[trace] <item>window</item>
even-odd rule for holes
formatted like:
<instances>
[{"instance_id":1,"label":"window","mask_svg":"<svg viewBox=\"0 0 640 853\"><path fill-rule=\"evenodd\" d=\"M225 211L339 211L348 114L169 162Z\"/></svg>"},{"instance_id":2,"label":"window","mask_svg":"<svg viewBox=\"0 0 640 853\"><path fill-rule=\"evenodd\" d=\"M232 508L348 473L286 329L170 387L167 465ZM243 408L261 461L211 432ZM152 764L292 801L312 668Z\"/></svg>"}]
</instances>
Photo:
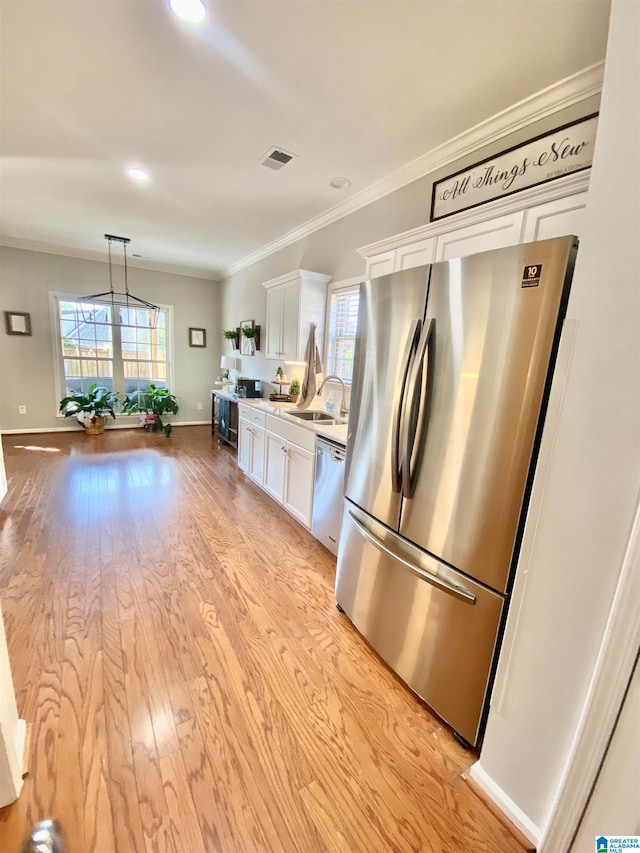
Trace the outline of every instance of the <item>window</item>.
<instances>
[{"instance_id":1,"label":"window","mask_svg":"<svg viewBox=\"0 0 640 853\"><path fill-rule=\"evenodd\" d=\"M358 318L359 294L359 285L334 289L330 296L326 375L337 375L346 382L351 382L352 378L356 334Z\"/></svg>"},{"instance_id":2,"label":"window","mask_svg":"<svg viewBox=\"0 0 640 853\"><path fill-rule=\"evenodd\" d=\"M57 294L52 296L55 308L58 349L58 400L68 391L87 391L92 383L103 385L124 395L146 389L150 381L163 388L168 387L170 368L168 338L170 308L165 307L157 311L141 308L129 308L98 302L83 302Z\"/></svg>"}]
</instances>

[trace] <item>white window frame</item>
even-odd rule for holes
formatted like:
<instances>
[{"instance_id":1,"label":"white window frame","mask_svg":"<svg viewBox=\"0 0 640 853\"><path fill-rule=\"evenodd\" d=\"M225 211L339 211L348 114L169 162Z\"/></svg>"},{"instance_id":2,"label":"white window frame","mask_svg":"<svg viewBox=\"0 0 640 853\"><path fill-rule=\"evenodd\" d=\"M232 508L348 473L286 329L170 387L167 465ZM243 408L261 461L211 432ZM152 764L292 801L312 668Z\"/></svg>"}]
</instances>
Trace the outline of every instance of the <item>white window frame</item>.
<instances>
[{"instance_id":1,"label":"white window frame","mask_svg":"<svg viewBox=\"0 0 640 853\"><path fill-rule=\"evenodd\" d=\"M53 364L56 417L63 419L64 415L59 413L59 402L66 394L66 385L64 381L64 367L61 344L59 306L59 301L79 301L83 298L82 294L60 291L49 291L49 311L51 326L52 343L54 350ZM169 390L174 393L174 378L173 339L174 335L173 306L157 302L157 307L166 312L167 352L167 379ZM138 415L117 413L119 418L133 418L138 419ZM103 302L110 305L106 300L92 300L96 302Z\"/></svg>"},{"instance_id":2,"label":"white window frame","mask_svg":"<svg viewBox=\"0 0 640 853\"><path fill-rule=\"evenodd\" d=\"M366 275L362 275L338 281L330 282L327 289L327 303L326 308L325 331L324 349L325 357L325 375L329 374L329 369L328 365L330 348L331 324L331 305L332 297L339 291L354 291L358 289L360 284L366 280ZM343 380L347 386L351 385L351 380Z\"/></svg>"}]
</instances>

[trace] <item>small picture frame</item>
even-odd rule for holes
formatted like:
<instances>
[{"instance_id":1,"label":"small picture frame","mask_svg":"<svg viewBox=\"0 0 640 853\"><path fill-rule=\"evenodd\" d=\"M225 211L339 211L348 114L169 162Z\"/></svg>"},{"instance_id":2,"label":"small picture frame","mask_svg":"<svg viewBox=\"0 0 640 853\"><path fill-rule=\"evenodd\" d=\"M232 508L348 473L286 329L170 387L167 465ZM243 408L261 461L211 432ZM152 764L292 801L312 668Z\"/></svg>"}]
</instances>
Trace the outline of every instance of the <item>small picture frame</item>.
<instances>
[{"instance_id":1,"label":"small picture frame","mask_svg":"<svg viewBox=\"0 0 640 853\"><path fill-rule=\"evenodd\" d=\"M197 328L189 327L189 347L206 347L206 329L202 328Z\"/></svg>"},{"instance_id":2,"label":"small picture frame","mask_svg":"<svg viewBox=\"0 0 640 853\"><path fill-rule=\"evenodd\" d=\"M32 333L31 328L30 314L23 312L5 311L6 333L9 335L31 336Z\"/></svg>"}]
</instances>

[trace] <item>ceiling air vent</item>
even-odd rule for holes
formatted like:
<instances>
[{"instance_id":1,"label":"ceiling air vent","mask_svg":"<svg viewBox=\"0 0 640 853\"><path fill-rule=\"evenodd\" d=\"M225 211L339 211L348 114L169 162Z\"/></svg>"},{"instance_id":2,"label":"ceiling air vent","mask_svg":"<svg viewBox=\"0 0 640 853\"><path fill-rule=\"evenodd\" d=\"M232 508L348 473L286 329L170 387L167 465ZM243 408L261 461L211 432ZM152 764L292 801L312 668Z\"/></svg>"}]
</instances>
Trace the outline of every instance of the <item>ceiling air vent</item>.
<instances>
[{"instance_id":1,"label":"ceiling air vent","mask_svg":"<svg viewBox=\"0 0 640 853\"><path fill-rule=\"evenodd\" d=\"M273 170L279 170L289 163L297 155L287 152L280 148L273 147L259 160L260 164Z\"/></svg>"}]
</instances>

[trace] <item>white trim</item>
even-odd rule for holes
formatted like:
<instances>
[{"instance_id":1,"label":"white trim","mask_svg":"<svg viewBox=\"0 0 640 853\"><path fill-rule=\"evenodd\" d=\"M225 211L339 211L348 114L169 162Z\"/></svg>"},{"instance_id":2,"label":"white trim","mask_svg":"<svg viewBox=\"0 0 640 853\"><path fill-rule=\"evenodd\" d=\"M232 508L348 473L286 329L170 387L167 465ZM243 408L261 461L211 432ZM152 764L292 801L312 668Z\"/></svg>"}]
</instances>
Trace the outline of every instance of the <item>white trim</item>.
<instances>
[{"instance_id":1,"label":"white trim","mask_svg":"<svg viewBox=\"0 0 640 853\"><path fill-rule=\"evenodd\" d=\"M39 428L15 429L6 429L0 430L0 436L9 435L32 434L57 433L60 432L73 432L82 433L83 429L79 425L76 427L61 427ZM138 428L142 429L140 422L134 423L125 423L105 424L105 431L121 429L133 429ZM172 427L189 426L210 425L212 420L208 419L203 421L194 421L172 422Z\"/></svg>"},{"instance_id":2,"label":"white trim","mask_svg":"<svg viewBox=\"0 0 640 853\"><path fill-rule=\"evenodd\" d=\"M366 276L364 273L360 276L356 276L337 281L333 281L328 284L328 297L336 290L356 289L360 284L366 280Z\"/></svg>"},{"instance_id":3,"label":"white trim","mask_svg":"<svg viewBox=\"0 0 640 853\"><path fill-rule=\"evenodd\" d=\"M499 140L503 137L569 107L600 94L602 87L604 62L599 62L527 98L430 151L342 202L241 259L222 271L223 279L283 248L385 196L470 154ZM425 199L425 217L431 200Z\"/></svg>"},{"instance_id":4,"label":"white trim","mask_svg":"<svg viewBox=\"0 0 640 853\"><path fill-rule=\"evenodd\" d=\"M596 779L618 716L635 663L640 645L640 516L640 500L636 505L635 516L613 602L596 664L559 789L537 853L555 853L560 850L568 850Z\"/></svg>"},{"instance_id":5,"label":"white trim","mask_svg":"<svg viewBox=\"0 0 640 853\"><path fill-rule=\"evenodd\" d=\"M469 769L469 775L480 788L500 809L509 819L527 838L537 848L540 836L540 830L530 819L492 779L477 762ZM555 853L559 852L560 848L555 848Z\"/></svg>"},{"instance_id":6,"label":"white trim","mask_svg":"<svg viewBox=\"0 0 640 853\"><path fill-rule=\"evenodd\" d=\"M108 263L108 255L101 251L88 250L19 238L0 236L0 246L17 249L57 255L78 259ZM211 270L199 268L131 258L127 256L127 267L146 269L153 271L199 278L215 282L220 281L223 276L216 276ZM123 265L123 259L113 257L112 265Z\"/></svg>"},{"instance_id":7,"label":"white trim","mask_svg":"<svg viewBox=\"0 0 640 853\"><path fill-rule=\"evenodd\" d=\"M331 275L311 271L302 269L297 269L273 279L261 283L267 290L273 287L276 287L291 281L304 278L306 280L312 282L318 282L322 284L327 283L331 280Z\"/></svg>"},{"instance_id":8,"label":"white trim","mask_svg":"<svg viewBox=\"0 0 640 853\"><path fill-rule=\"evenodd\" d=\"M506 197L407 231L359 248L358 253L367 258L408 245L427 238L439 235L518 212L525 209L588 191L591 170L584 170Z\"/></svg>"}]
</instances>

